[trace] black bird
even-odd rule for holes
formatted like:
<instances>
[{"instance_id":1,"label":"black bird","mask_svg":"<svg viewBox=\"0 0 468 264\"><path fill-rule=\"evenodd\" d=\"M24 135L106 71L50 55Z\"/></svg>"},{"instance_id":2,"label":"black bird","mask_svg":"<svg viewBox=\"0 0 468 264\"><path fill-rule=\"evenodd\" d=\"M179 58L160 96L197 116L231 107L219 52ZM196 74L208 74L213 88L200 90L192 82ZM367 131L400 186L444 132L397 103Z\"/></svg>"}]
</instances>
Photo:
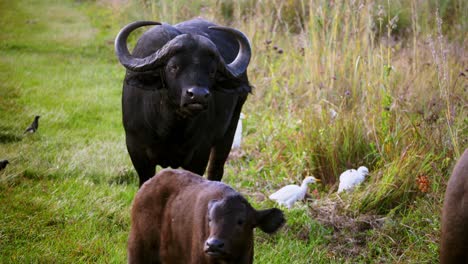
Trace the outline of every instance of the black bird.
<instances>
[{"instance_id":1,"label":"black bird","mask_svg":"<svg viewBox=\"0 0 468 264\"><path fill-rule=\"evenodd\" d=\"M41 116L35 116L35 118L31 125L25 130L23 134L29 133L33 133L37 130L39 125L39 121L38 121L40 117Z\"/></svg>"},{"instance_id":2,"label":"black bird","mask_svg":"<svg viewBox=\"0 0 468 264\"><path fill-rule=\"evenodd\" d=\"M0 163L0 171L4 169L7 165L8 163L9 165L9 161L7 160L1 160Z\"/></svg>"}]
</instances>

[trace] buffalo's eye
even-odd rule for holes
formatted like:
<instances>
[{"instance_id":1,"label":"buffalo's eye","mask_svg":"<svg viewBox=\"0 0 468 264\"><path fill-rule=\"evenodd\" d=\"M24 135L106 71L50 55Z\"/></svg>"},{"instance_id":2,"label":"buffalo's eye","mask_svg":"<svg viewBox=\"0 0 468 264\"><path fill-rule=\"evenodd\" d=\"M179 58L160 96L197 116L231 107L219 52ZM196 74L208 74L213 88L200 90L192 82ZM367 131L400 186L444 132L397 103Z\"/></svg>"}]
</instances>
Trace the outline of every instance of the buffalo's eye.
<instances>
[{"instance_id":1,"label":"buffalo's eye","mask_svg":"<svg viewBox=\"0 0 468 264\"><path fill-rule=\"evenodd\" d=\"M242 226L244 224L244 220L242 219L238 219L237 224L237 225Z\"/></svg>"},{"instance_id":2,"label":"buffalo's eye","mask_svg":"<svg viewBox=\"0 0 468 264\"><path fill-rule=\"evenodd\" d=\"M175 73L179 70L179 66L175 64L172 64L168 66L170 71L170 72Z\"/></svg>"},{"instance_id":3,"label":"buffalo's eye","mask_svg":"<svg viewBox=\"0 0 468 264\"><path fill-rule=\"evenodd\" d=\"M209 72L209 76L212 78L214 78L216 74L216 68L214 67L212 67Z\"/></svg>"}]
</instances>

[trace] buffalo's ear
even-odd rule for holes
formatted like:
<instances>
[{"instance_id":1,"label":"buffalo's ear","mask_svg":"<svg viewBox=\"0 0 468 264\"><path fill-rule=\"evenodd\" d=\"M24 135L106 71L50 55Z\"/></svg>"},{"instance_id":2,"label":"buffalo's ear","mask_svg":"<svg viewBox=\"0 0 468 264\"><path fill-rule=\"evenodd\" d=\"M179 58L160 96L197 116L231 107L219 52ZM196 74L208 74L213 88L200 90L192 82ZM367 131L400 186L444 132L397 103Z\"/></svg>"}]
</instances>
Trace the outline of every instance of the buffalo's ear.
<instances>
[{"instance_id":1,"label":"buffalo's ear","mask_svg":"<svg viewBox=\"0 0 468 264\"><path fill-rule=\"evenodd\" d=\"M162 89L164 87L163 78L161 78L161 70L153 70L155 71L139 72L135 72L127 71L125 79L125 84L132 87L140 89L145 90L153 91Z\"/></svg>"},{"instance_id":2,"label":"buffalo's ear","mask_svg":"<svg viewBox=\"0 0 468 264\"><path fill-rule=\"evenodd\" d=\"M247 93L251 93L252 91L252 86L244 81L241 81L237 79L230 79L218 78L214 86L214 90L219 91L225 93L236 93L240 94Z\"/></svg>"},{"instance_id":3,"label":"buffalo's ear","mask_svg":"<svg viewBox=\"0 0 468 264\"><path fill-rule=\"evenodd\" d=\"M273 233L277 231L286 221L285 219L282 211L276 208L273 208L269 209L256 211L256 226L266 233Z\"/></svg>"}]
</instances>

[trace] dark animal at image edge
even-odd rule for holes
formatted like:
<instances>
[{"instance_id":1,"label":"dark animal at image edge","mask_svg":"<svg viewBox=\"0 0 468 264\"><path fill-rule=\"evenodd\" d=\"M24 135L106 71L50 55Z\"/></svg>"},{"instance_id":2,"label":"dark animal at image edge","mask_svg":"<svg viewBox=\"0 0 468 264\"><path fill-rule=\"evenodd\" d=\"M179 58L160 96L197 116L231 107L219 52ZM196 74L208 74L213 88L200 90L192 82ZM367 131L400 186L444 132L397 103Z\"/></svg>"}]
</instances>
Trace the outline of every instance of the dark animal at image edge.
<instances>
[{"instance_id":1,"label":"dark animal at image edge","mask_svg":"<svg viewBox=\"0 0 468 264\"><path fill-rule=\"evenodd\" d=\"M209 162L207 175L210 180L221 180L224 172L224 164L229 154L242 107L251 89L246 72L251 56L249 40L240 32L231 28L218 26L202 19L194 19L173 26L157 22L143 21L131 23L122 29L115 40L116 55L121 63L127 70L123 85L122 108L127 148L133 164L139 176L140 185L154 175L156 166L177 168L181 167L200 175L204 174ZM137 42L132 55L127 48L127 36L136 29L148 25L156 25L144 33Z\"/></svg>"},{"instance_id":2,"label":"dark animal at image edge","mask_svg":"<svg viewBox=\"0 0 468 264\"><path fill-rule=\"evenodd\" d=\"M253 262L254 249L253 228L258 227L266 233L272 233L278 230L285 222L283 212L276 208L261 210L255 210L243 196L224 183L208 180L188 171L180 170L164 169L141 186L134 199L131 215L131 229L128 242L128 262L132 264L137 263L164 263L177 264L232 263L241 264Z\"/></svg>"},{"instance_id":3,"label":"dark animal at image edge","mask_svg":"<svg viewBox=\"0 0 468 264\"><path fill-rule=\"evenodd\" d=\"M25 130L23 134L30 133L35 133L37 130L39 126L39 120L40 116L35 116L34 120L33 121L29 127Z\"/></svg>"},{"instance_id":4,"label":"dark animal at image edge","mask_svg":"<svg viewBox=\"0 0 468 264\"><path fill-rule=\"evenodd\" d=\"M6 167L9 163L9 161L7 160L1 160L0 163L0 171L6 168Z\"/></svg>"},{"instance_id":5,"label":"dark animal at image edge","mask_svg":"<svg viewBox=\"0 0 468 264\"><path fill-rule=\"evenodd\" d=\"M440 263L445 264L454 263L468 263L468 149L466 149L456 164L448 183L445 195L442 216L442 229L440 243Z\"/></svg>"}]
</instances>

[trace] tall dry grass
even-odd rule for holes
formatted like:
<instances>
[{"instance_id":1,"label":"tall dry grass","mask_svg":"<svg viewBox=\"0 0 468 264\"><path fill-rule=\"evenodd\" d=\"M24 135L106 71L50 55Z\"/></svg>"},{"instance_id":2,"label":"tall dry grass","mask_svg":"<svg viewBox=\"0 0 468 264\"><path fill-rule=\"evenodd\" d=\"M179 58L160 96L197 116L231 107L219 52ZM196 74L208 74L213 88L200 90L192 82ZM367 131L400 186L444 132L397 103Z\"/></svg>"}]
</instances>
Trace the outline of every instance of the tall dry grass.
<instances>
[{"instance_id":1,"label":"tall dry grass","mask_svg":"<svg viewBox=\"0 0 468 264\"><path fill-rule=\"evenodd\" d=\"M370 185L361 192L357 192L354 207L359 210L383 213L396 208L404 208L415 196L424 195L417 182L418 177L428 177L428 192L438 198L447 179L448 170L453 162L468 145L466 79L466 38L460 35L467 26L467 6L460 1L421 1L417 0L375 1L276 0L272 1L196 1L182 1L134 1L135 10L145 10L139 17L173 23L199 16L238 28L250 38L254 53L248 73L255 88L243 110L248 116L246 123L246 158L260 180L276 183L299 181L304 176L312 174L320 178L333 189L340 173L346 169L365 165L370 168Z\"/></svg>"}]
</instances>

